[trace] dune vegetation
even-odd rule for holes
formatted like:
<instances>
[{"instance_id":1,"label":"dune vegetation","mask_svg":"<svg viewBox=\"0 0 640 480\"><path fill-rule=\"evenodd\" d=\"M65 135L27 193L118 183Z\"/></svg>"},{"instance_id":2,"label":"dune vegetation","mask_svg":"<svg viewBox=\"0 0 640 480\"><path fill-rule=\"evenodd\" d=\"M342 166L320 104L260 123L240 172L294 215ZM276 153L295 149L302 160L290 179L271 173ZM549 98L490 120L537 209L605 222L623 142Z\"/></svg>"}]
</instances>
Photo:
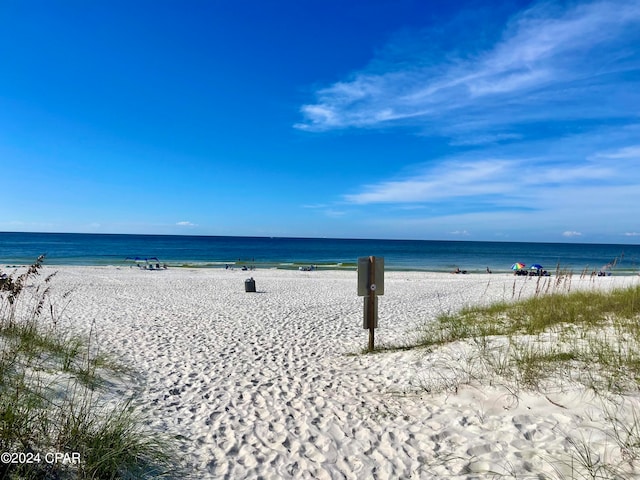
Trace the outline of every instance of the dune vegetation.
<instances>
[{"instance_id":1,"label":"dune vegetation","mask_svg":"<svg viewBox=\"0 0 640 480\"><path fill-rule=\"evenodd\" d=\"M500 386L509 391L515 404L524 392L540 393L550 401L550 393L586 392L585 398L594 398L604 416L610 445L618 452L615 463L599 453L586 440L568 437L573 450L568 470L557 469L558 478L591 478L608 479L627 478L640 472L640 289L638 285L606 291L596 288L571 291L571 272L563 272L554 277L540 279L534 295L527 298L520 298L516 281L510 299L487 306L469 306L456 312L442 314L421 327L416 347L425 349L426 355L439 358L437 363L441 368L422 378L421 388L429 393L456 392L464 385Z\"/></svg>"},{"instance_id":2,"label":"dune vegetation","mask_svg":"<svg viewBox=\"0 0 640 480\"><path fill-rule=\"evenodd\" d=\"M100 350L89 338L82 338L62 329L58 322L64 306L52 304L49 295L54 274L41 278L41 270L44 257L40 257L22 273L3 274L0 283L0 450L3 454L0 472L1 479L125 479L166 478L176 475L176 464L171 443L166 439L145 430L132 398L126 398L106 388L116 382L128 382L132 374Z\"/></svg>"}]
</instances>

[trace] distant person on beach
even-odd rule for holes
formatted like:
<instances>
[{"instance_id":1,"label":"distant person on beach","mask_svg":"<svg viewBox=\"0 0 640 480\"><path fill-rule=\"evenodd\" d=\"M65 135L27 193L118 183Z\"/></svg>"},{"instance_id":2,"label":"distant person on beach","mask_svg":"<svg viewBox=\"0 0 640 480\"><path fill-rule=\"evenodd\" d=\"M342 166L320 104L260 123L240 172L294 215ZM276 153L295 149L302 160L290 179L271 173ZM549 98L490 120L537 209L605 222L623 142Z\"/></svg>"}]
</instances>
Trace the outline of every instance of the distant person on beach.
<instances>
[{"instance_id":1,"label":"distant person on beach","mask_svg":"<svg viewBox=\"0 0 640 480\"><path fill-rule=\"evenodd\" d=\"M486 273L491 274L492 272L487 265L486 269Z\"/></svg>"}]
</instances>

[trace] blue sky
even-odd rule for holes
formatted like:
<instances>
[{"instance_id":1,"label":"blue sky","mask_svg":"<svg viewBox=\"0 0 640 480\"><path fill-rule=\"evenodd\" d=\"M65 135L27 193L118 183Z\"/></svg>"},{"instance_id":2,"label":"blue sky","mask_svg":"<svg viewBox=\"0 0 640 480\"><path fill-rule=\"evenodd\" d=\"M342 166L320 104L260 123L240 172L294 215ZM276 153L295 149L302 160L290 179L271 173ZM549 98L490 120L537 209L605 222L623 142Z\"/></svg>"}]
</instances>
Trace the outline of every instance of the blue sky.
<instances>
[{"instance_id":1,"label":"blue sky","mask_svg":"<svg viewBox=\"0 0 640 480\"><path fill-rule=\"evenodd\" d=\"M3 200L0 204L0 231L28 231L417 239L640 243L640 0L589 2L358 0L61 1L3 0L0 4L0 160Z\"/></svg>"}]
</instances>

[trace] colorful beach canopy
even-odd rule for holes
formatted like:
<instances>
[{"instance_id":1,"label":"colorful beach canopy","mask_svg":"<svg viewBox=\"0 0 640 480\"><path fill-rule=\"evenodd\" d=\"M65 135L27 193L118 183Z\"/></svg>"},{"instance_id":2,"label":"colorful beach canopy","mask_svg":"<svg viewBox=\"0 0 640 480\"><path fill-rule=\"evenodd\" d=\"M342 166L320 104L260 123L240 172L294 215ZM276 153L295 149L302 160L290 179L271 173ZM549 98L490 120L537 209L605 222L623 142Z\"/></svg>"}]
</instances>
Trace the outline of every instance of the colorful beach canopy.
<instances>
[{"instance_id":1,"label":"colorful beach canopy","mask_svg":"<svg viewBox=\"0 0 640 480\"><path fill-rule=\"evenodd\" d=\"M512 270L520 270L525 268L526 266L525 264L520 262L515 262L511 267Z\"/></svg>"}]
</instances>

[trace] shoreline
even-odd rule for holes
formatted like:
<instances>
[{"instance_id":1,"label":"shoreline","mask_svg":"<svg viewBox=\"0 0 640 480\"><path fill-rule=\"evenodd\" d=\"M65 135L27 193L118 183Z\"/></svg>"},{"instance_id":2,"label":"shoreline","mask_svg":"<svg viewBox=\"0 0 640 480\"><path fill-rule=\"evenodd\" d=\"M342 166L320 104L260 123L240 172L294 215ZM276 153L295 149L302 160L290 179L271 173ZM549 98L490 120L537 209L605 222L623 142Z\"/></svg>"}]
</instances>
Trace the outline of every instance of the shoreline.
<instances>
[{"instance_id":1,"label":"shoreline","mask_svg":"<svg viewBox=\"0 0 640 480\"><path fill-rule=\"evenodd\" d=\"M102 263L84 263L80 264L60 263L53 263L45 260L44 265L53 268L101 268L146 270L150 271L175 269L184 270L225 270L249 272L254 271L308 271L309 267L314 267L309 271L352 272L357 272L357 263L342 265L338 264L282 263L235 262L220 262L184 263L160 262L160 265L166 265L166 268L157 268L145 269L132 264ZM389 267L385 265L385 272L403 272L447 274L471 275L475 276L508 275L516 276L510 268L499 269L492 269L490 274L484 268L468 269L457 272L450 269L442 269L410 267ZM550 276L570 274L575 277L622 276L640 276L640 272L637 267L625 269L621 268L606 271L606 275L597 275L603 270L588 268L576 269L560 267L555 267L547 270ZM10 274L9 270L28 267L32 263L0 264L0 270ZM522 275L526 277L537 278L539 275Z\"/></svg>"}]
</instances>

